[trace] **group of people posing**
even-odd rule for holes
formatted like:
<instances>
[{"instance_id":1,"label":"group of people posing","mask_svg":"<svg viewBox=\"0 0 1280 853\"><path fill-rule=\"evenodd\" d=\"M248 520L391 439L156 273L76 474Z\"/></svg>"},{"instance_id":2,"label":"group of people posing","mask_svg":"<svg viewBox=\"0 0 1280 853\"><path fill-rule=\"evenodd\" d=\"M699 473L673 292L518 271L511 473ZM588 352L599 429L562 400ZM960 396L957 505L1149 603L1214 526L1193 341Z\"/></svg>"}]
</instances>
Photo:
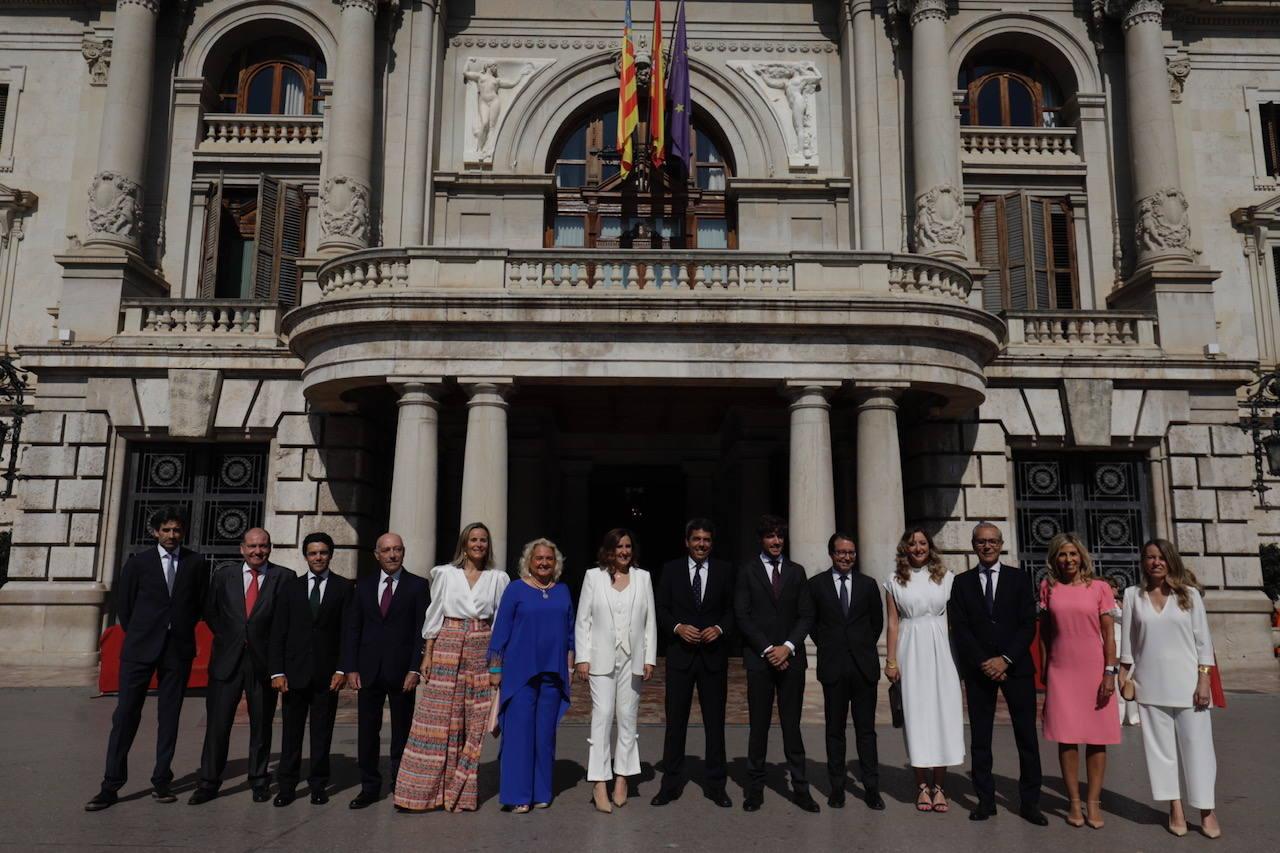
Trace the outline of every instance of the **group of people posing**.
<instances>
[{"instance_id":1,"label":"group of people posing","mask_svg":"<svg viewBox=\"0 0 1280 853\"><path fill-rule=\"evenodd\" d=\"M636 537L624 528L607 532L575 606L562 577L563 555L552 541L538 538L523 547L516 581L494 564L488 527L475 522L462 529L453 562L431 569L429 582L404 569L404 542L393 532L379 537L374 550L380 570L353 583L328 569L335 545L324 532L307 535L301 548L309 570L301 576L270 562L270 536L262 528L247 532L240 547L244 563L211 573L203 557L181 546L186 520L177 508L161 508L151 520L157 545L131 557L119 573L117 614L125 632L119 688L102 787L85 808L94 812L116 803L150 680L158 678L158 732L152 798L173 803L171 764L199 618L215 634L207 696L207 729L193 806L218 795L237 705L244 696L249 710L249 779L255 803L271 800L268 764L277 698L284 709L274 805L285 808L297 798L304 732L310 720L309 800L326 803L330 745L340 688L357 690L360 790L350 808L365 808L381 799L380 738L384 708L391 706L390 768L397 811L474 810L478 806L477 773L485 735L501 735L499 802L514 814L551 806L557 731L576 679L589 689L591 708L587 778L599 813L626 805L630 779L641 772L637 725L641 692L657 666L659 632L667 637L663 776L650 805L665 806L683 793L686 738L694 694L698 695L706 743L704 795L719 807L732 807L726 788L725 718L730 657L740 646L747 679L749 730L744 811L762 808L769 732L776 704L794 803L806 812L820 811L808 788L801 723L807 664L806 637L813 640L824 703L829 807L843 807L846 799L846 730L852 717L863 801L882 811L875 717L881 674L891 683L916 781L918 812L948 812L945 770L964 763L962 697L967 697L976 821L996 815L991 738L998 694L1004 694L1017 744L1021 817L1043 826L1034 659L1031 652L1038 621L1046 692L1042 719L1045 738L1057 742L1071 826L1103 827L1101 800L1107 745L1121 742L1117 692L1137 704L1154 800L1169 802L1168 831L1185 835L1184 793L1208 838L1221 835L1214 811L1215 763L1209 710L1213 654L1200 587L1171 544L1157 538L1141 549L1142 582L1116 599L1078 536L1062 533L1050 543L1046 576L1036 593L1030 573L1001 563L1002 534L986 522L973 530L974 571L948 571L927 530L913 526L900 537L893 569L882 585L860 570L854 537L838 531L828 541L829 569L813 575L785 556L787 523L774 515L759 519L759 553L736 567L713 557L714 523L694 518L683 532L687 556L664 565L657 581L636 564ZM1079 794L1079 745L1085 746L1086 794ZM887 654L882 668L877 643L887 625Z\"/></svg>"}]
</instances>

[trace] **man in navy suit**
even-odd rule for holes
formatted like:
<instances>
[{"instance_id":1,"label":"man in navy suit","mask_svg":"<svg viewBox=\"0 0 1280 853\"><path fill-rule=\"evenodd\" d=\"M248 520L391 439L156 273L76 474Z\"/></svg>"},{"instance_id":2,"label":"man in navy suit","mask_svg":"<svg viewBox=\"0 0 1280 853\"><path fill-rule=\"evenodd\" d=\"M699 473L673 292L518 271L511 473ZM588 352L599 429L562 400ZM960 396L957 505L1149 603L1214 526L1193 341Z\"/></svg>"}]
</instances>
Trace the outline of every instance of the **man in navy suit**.
<instances>
[{"instance_id":1,"label":"man in navy suit","mask_svg":"<svg viewBox=\"0 0 1280 853\"><path fill-rule=\"evenodd\" d=\"M380 799L382 778L379 769L380 735L384 705L390 704L391 730L390 755L393 787L412 721L415 693L419 678L418 668L424 645L422 632L430 595L427 581L403 569L405 550L401 536L387 532L378 539L374 550L381 571L358 581L347 611L343 657L347 687L358 690L358 762L361 772L361 791L349 804L352 809L363 809Z\"/></svg>"},{"instance_id":2,"label":"man in navy suit","mask_svg":"<svg viewBox=\"0 0 1280 853\"><path fill-rule=\"evenodd\" d=\"M330 749L339 693L346 673L339 667L343 620L353 586L351 581L329 570L335 544L329 534L318 532L306 535L301 549L310 571L298 578L286 580L272 624L269 659L273 687L282 697L282 747L276 775L278 790L273 804L279 808L293 803L300 774L303 733L310 716L310 762L308 780L311 803L319 806L327 801Z\"/></svg>"},{"instance_id":3,"label":"man in navy suit","mask_svg":"<svg viewBox=\"0 0 1280 853\"><path fill-rule=\"evenodd\" d=\"M720 807L729 808L732 804L725 790L726 770L725 725L729 644L725 636L733 627L733 590L732 565L710 557L715 527L709 519L695 518L685 526L686 557L669 562L663 567L655 595L655 607L659 630L670 638L666 651L666 724L663 759L664 772L659 792L650 800L653 806L663 806L680 796L688 724L695 686L698 693L706 741L706 796Z\"/></svg>"},{"instance_id":4,"label":"man in navy suit","mask_svg":"<svg viewBox=\"0 0 1280 853\"><path fill-rule=\"evenodd\" d=\"M153 675L158 676L156 764L152 775L153 799L163 803L173 803L171 762L175 752L180 712L196 647L194 633L203 609L209 576L208 566L203 556L181 546L186 530L185 511L173 505L158 508L151 516L149 527L158 544L132 555L123 565L116 585L118 622L126 633L120 659L119 689L108 746L105 772L100 792L84 806L87 811L99 811L114 805L127 778L127 757L139 725L147 691Z\"/></svg>"}]
</instances>

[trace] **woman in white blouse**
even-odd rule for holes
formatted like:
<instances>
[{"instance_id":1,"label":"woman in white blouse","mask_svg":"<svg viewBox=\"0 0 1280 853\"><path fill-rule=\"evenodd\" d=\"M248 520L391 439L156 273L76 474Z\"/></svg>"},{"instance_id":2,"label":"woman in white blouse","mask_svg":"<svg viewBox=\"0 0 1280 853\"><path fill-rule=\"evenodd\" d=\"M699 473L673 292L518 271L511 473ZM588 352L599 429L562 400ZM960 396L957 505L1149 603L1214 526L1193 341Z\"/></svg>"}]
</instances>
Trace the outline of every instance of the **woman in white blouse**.
<instances>
[{"instance_id":1,"label":"woman in white blouse","mask_svg":"<svg viewBox=\"0 0 1280 853\"><path fill-rule=\"evenodd\" d=\"M453 562L431 570L431 599L423 628L425 650L420 667L422 689L397 777L393 802L399 811L421 811L442 808L452 811L477 809L477 769L495 690L490 683L487 659L493 619L510 578L503 571L494 569L489 530L483 523L471 523L461 530Z\"/></svg>"},{"instance_id":2,"label":"woman in white blouse","mask_svg":"<svg viewBox=\"0 0 1280 853\"><path fill-rule=\"evenodd\" d=\"M656 622L652 583L648 572L633 565L635 546L633 533L623 528L607 532L598 553L598 566L587 571L581 591L575 627L576 669L579 679L589 681L592 703L591 729L587 779L593 784L593 801L598 811L610 813L613 805L624 806L628 795L627 777L640 773L637 727L640 682L650 680L656 661ZM616 716L616 738L611 751L609 733ZM614 780L611 800L606 783Z\"/></svg>"},{"instance_id":3,"label":"woman in white blouse","mask_svg":"<svg viewBox=\"0 0 1280 853\"><path fill-rule=\"evenodd\" d=\"M1168 830L1176 836L1186 835L1187 827L1181 800L1179 762L1190 806L1201 810L1201 833L1213 839L1222 835L1214 810L1216 763L1210 718L1210 672L1215 659L1198 581L1170 542L1157 538L1144 545L1141 557L1143 582L1124 591L1121 646L1122 694L1130 697L1136 694L1153 799L1170 803Z\"/></svg>"}]
</instances>

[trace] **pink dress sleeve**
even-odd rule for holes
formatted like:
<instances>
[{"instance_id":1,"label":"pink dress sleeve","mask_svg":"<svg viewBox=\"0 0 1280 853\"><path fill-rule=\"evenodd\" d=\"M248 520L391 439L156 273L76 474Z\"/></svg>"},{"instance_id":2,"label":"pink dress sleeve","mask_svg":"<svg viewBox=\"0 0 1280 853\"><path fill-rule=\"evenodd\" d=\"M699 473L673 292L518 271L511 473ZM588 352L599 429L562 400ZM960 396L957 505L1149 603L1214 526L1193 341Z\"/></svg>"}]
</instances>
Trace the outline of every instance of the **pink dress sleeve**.
<instances>
[{"instance_id":1,"label":"pink dress sleeve","mask_svg":"<svg viewBox=\"0 0 1280 853\"><path fill-rule=\"evenodd\" d=\"M1048 609L1049 605L1049 580L1047 577L1041 581L1039 592L1039 610L1044 611Z\"/></svg>"},{"instance_id":2,"label":"pink dress sleeve","mask_svg":"<svg viewBox=\"0 0 1280 853\"><path fill-rule=\"evenodd\" d=\"M1105 581L1099 580L1095 580L1093 585L1096 590L1097 603L1099 615L1113 614L1117 609L1111 585Z\"/></svg>"}]
</instances>

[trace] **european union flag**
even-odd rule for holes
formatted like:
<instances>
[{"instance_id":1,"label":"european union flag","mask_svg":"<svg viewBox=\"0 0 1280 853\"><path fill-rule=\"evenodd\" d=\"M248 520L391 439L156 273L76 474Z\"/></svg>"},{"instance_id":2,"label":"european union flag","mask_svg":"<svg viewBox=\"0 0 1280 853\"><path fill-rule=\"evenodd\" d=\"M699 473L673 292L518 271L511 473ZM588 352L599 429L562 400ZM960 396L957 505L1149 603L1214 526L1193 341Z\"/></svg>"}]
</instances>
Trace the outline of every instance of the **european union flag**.
<instances>
[{"instance_id":1,"label":"european union flag","mask_svg":"<svg viewBox=\"0 0 1280 853\"><path fill-rule=\"evenodd\" d=\"M668 162L673 166L678 163L683 164L682 180L688 178L694 167L694 156L691 123L692 104L689 73L689 64L685 9L685 3L681 0L677 11L668 82L668 101L670 108Z\"/></svg>"}]
</instances>

